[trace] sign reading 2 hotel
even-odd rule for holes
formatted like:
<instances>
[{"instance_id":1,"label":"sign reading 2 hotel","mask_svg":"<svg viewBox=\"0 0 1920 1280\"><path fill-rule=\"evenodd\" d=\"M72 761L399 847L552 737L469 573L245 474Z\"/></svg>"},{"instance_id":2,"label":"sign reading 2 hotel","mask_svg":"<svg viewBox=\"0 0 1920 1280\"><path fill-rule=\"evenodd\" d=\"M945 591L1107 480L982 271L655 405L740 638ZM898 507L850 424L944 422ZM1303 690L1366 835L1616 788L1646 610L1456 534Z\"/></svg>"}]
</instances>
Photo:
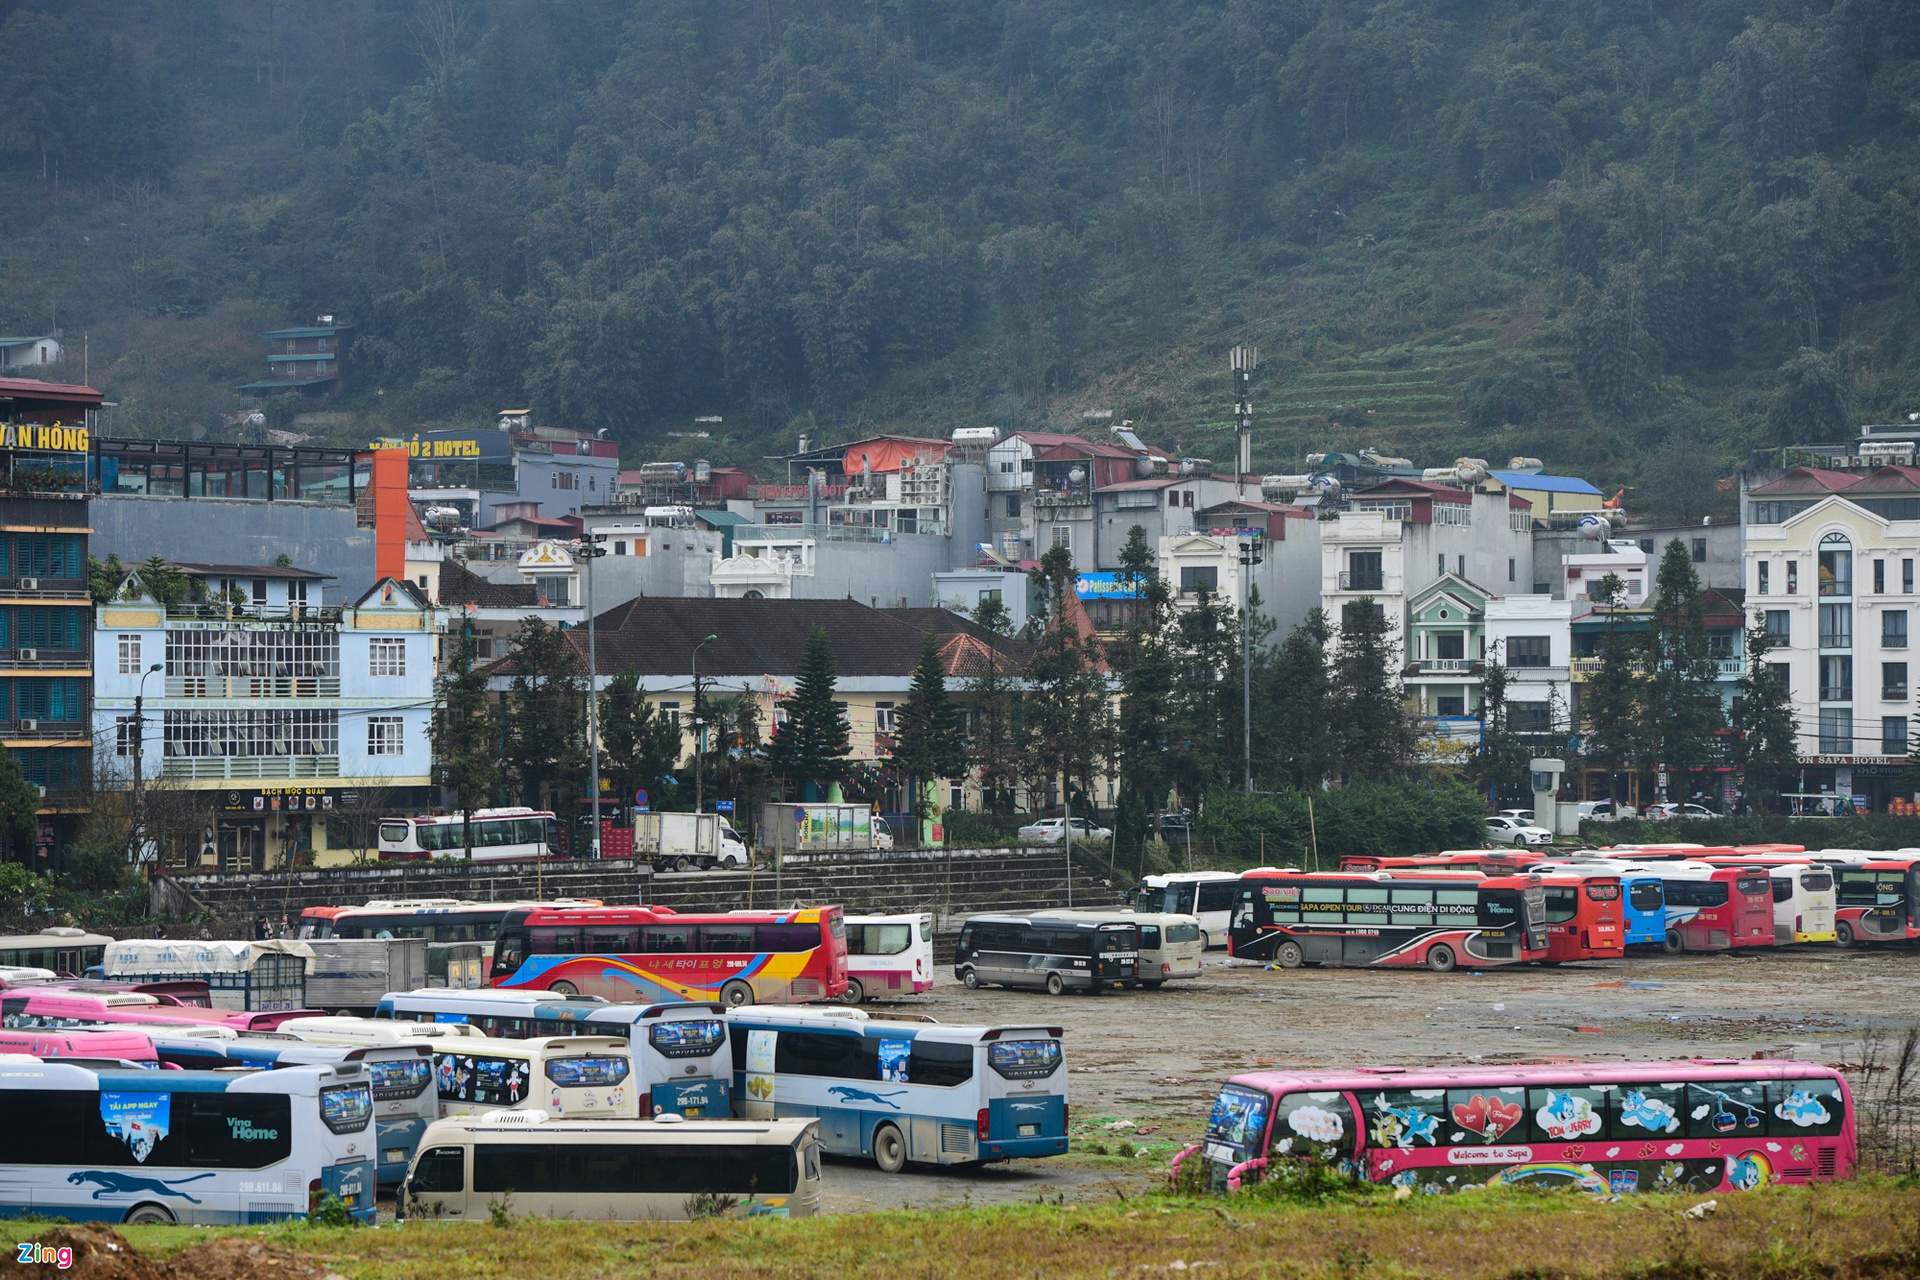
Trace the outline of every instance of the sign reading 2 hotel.
<instances>
[{"instance_id":1,"label":"sign reading 2 hotel","mask_svg":"<svg viewBox=\"0 0 1920 1280\"><path fill-rule=\"evenodd\" d=\"M89 430L84 426L25 424L0 424L0 449L79 453L86 453L89 449Z\"/></svg>"}]
</instances>

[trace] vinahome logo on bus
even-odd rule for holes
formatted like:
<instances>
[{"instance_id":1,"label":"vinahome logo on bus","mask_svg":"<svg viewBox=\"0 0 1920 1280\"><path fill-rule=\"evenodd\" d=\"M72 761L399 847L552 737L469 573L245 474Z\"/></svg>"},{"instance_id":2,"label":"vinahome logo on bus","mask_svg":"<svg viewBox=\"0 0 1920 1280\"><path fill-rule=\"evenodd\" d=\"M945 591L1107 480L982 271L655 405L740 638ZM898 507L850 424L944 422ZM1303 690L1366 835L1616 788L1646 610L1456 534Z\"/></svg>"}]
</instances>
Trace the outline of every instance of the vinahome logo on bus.
<instances>
[{"instance_id":1,"label":"vinahome logo on bus","mask_svg":"<svg viewBox=\"0 0 1920 1280\"><path fill-rule=\"evenodd\" d=\"M257 1128L249 1119L228 1117L227 1121L230 1127L230 1137L235 1140L251 1140L272 1141L278 1138L278 1129Z\"/></svg>"}]
</instances>

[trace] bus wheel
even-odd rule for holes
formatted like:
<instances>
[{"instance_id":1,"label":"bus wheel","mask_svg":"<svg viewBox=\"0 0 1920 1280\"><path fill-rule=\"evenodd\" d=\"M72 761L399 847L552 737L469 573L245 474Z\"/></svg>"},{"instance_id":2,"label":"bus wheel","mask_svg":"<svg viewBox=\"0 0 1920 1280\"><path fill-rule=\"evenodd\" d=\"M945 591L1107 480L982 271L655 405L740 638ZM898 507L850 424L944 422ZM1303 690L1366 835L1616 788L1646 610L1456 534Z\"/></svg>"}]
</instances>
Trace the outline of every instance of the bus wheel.
<instances>
[{"instance_id":1,"label":"bus wheel","mask_svg":"<svg viewBox=\"0 0 1920 1280\"><path fill-rule=\"evenodd\" d=\"M1284 969L1295 969L1301 967L1304 961L1304 952L1298 943L1293 941L1285 941L1277 948L1276 955L1277 962Z\"/></svg>"},{"instance_id":2,"label":"bus wheel","mask_svg":"<svg viewBox=\"0 0 1920 1280\"><path fill-rule=\"evenodd\" d=\"M864 1000L864 991L863 986L859 979L850 977L847 981L846 989L839 998L839 1002L848 1005L858 1005Z\"/></svg>"},{"instance_id":3,"label":"bus wheel","mask_svg":"<svg viewBox=\"0 0 1920 1280\"><path fill-rule=\"evenodd\" d=\"M981 985L976 970L969 966L962 975L963 985L969 989L976 989Z\"/></svg>"},{"instance_id":4,"label":"bus wheel","mask_svg":"<svg viewBox=\"0 0 1920 1280\"><path fill-rule=\"evenodd\" d=\"M1680 954L1684 948L1682 936L1677 929L1668 929L1662 942L1662 948L1665 953L1671 955Z\"/></svg>"},{"instance_id":5,"label":"bus wheel","mask_svg":"<svg viewBox=\"0 0 1920 1280\"><path fill-rule=\"evenodd\" d=\"M1203 929L1200 934L1200 940L1203 953L1207 950L1211 948L1211 941L1210 934Z\"/></svg>"},{"instance_id":6,"label":"bus wheel","mask_svg":"<svg viewBox=\"0 0 1920 1280\"><path fill-rule=\"evenodd\" d=\"M888 1174L900 1173L905 1167L907 1162L907 1148L899 1129L891 1124L882 1124L874 1130L872 1146L874 1158L879 1169Z\"/></svg>"},{"instance_id":7,"label":"bus wheel","mask_svg":"<svg viewBox=\"0 0 1920 1280\"><path fill-rule=\"evenodd\" d=\"M559 981L550 985L548 990L553 993L564 997L571 998L578 995L577 987L572 983L565 981Z\"/></svg>"},{"instance_id":8,"label":"bus wheel","mask_svg":"<svg viewBox=\"0 0 1920 1280\"><path fill-rule=\"evenodd\" d=\"M722 988L720 994L721 1001L730 1008L739 1008L754 1004L754 995L751 986L743 981L735 980L727 982Z\"/></svg>"},{"instance_id":9,"label":"bus wheel","mask_svg":"<svg viewBox=\"0 0 1920 1280\"><path fill-rule=\"evenodd\" d=\"M1441 973L1450 972L1455 968L1457 960L1454 951L1443 943L1430 948L1427 954L1426 963L1430 970Z\"/></svg>"},{"instance_id":10,"label":"bus wheel","mask_svg":"<svg viewBox=\"0 0 1920 1280\"><path fill-rule=\"evenodd\" d=\"M1850 923L1843 921L1836 925L1836 947L1845 948L1855 945L1856 939Z\"/></svg>"},{"instance_id":11,"label":"bus wheel","mask_svg":"<svg viewBox=\"0 0 1920 1280\"><path fill-rule=\"evenodd\" d=\"M123 1220L126 1225L173 1224L176 1220L172 1212L162 1205L149 1203L140 1205L131 1210Z\"/></svg>"},{"instance_id":12,"label":"bus wheel","mask_svg":"<svg viewBox=\"0 0 1920 1280\"><path fill-rule=\"evenodd\" d=\"M1048 994L1055 996L1063 994L1065 987L1063 979L1059 973L1052 973L1047 976L1045 987Z\"/></svg>"}]
</instances>

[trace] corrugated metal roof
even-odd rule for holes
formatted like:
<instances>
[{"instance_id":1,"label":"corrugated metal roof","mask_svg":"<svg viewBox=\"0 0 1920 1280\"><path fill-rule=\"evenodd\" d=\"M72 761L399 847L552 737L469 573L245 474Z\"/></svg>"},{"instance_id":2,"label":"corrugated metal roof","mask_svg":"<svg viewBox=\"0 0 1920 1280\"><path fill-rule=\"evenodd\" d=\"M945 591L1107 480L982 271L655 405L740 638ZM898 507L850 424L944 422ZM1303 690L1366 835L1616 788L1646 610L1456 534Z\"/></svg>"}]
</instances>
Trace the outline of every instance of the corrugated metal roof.
<instances>
[{"instance_id":1,"label":"corrugated metal roof","mask_svg":"<svg viewBox=\"0 0 1920 1280\"><path fill-rule=\"evenodd\" d=\"M1490 477L1511 488L1599 496L1603 492L1589 482L1577 478L1518 472L1493 470L1489 472Z\"/></svg>"}]
</instances>

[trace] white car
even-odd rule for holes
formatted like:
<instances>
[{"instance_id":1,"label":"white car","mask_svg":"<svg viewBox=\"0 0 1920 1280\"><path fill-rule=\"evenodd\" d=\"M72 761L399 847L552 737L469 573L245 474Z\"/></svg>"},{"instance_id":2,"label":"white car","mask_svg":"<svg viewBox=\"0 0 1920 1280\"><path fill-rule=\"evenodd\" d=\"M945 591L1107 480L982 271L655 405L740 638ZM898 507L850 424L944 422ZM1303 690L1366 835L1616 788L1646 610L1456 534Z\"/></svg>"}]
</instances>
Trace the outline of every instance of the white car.
<instances>
[{"instance_id":1,"label":"white car","mask_svg":"<svg viewBox=\"0 0 1920 1280\"><path fill-rule=\"evenodd\" d=\"M1498 816L1513 819L1533 825L1536 821L1535 810L1514 808L1499 810Z\"/></svg>"},{"instance_id":2,"label":"white car","mask_svg":"<svg viewBox=\"0 0 1920 1280\"><path fill-rule=\"evenodd\" d=\"M1066 820L1057 818L1047 818L1019 828L1016 835L1024 843L1049 844L1062 842ZM1110 840L1113 834L1111 829L1100 827L1085 819L1073 818L1072 823L1072 835L1075 840L1098 841Z\"/></svg>"},{"instance_id":3,"label":"white car","mask_svg":"<svg viewBox=\"0 0 1920 1280\"><path fill-rule=\"evenodd\" d=\"M1649 806L1645 811L1644 817L1651 820L1717 820L1721 815L1699 804L1666 802Z\"/></svg>"},{"instance_id":4,"label":"white car","mask_svg":"<svg viewBox=\"0 0 1920 1280\"><path fill-rule=\"evenodd\" d=\"M1502 816L1495 816L1487 819L1487 832L1489 840L1516 845L1545 845L1552 842L1554 836L1549 830L1518 819Z\"/></svg>"},{"instance_id":5,"label":"white car","mask_svg":"<svg viewBox=\"0 0 1920 1280\"><path fill-rule=\"evenodd\" d=\"M1609 800L1579 802L1578 816L1581 821L1610 822L1632 819L1636 816L1636 810L1632 805L1624 802Z\"/></svg>"}]
</instances>

